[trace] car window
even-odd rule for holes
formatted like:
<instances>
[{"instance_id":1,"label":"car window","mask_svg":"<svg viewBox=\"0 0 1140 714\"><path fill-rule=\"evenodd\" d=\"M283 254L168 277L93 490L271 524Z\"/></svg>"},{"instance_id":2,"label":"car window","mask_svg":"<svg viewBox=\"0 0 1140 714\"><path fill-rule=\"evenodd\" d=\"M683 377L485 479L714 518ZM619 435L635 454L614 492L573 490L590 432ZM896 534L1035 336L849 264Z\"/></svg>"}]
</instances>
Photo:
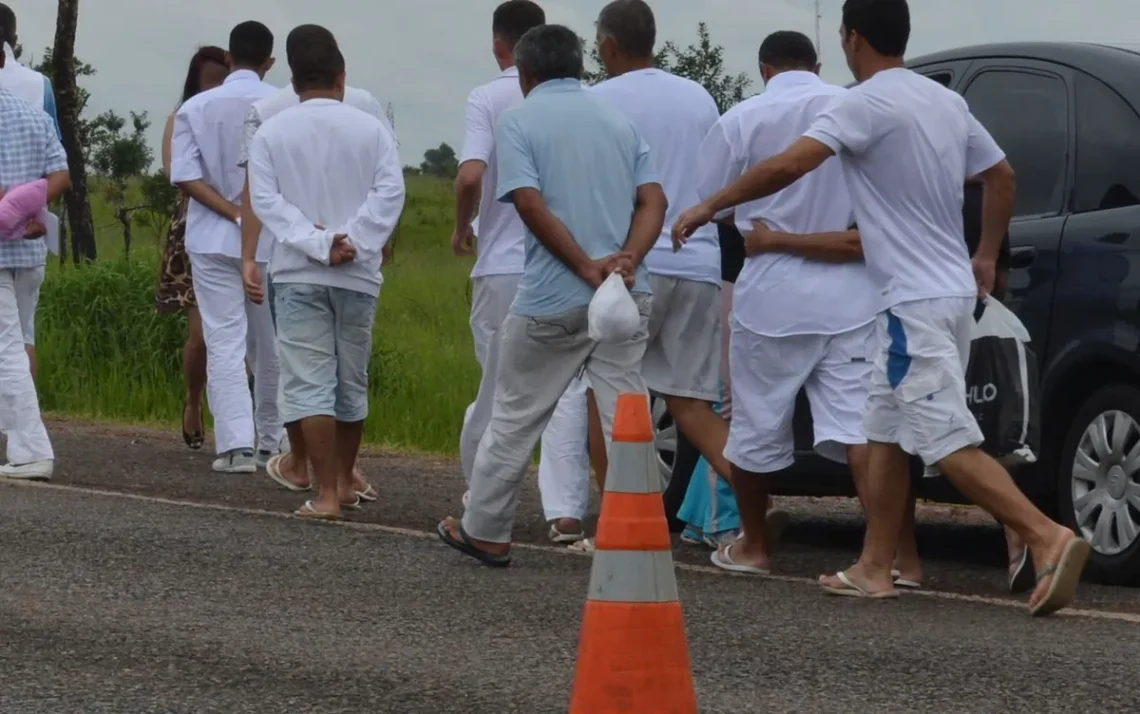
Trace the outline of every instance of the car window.
<instances>
[{"instance_id":1,"label":"car window","mask_svg":"<svg viewBox=\"0 0 1140 714\"><path fill-rule=\"evenodd\" d=\"M1078 212L1118 208L1140 204L1140 118L1132 107L1110 88L1099 80L1082 73L1076 76L1076 118L1077 124L1076 175L1074 198L1074 210Z\"/></svg>"},{"instance_id":2,"label":"car window","mask_svg":"<svg viewBox=\"0 0 1140 714\"><path fill-rule=\"evenodd\" d=\"M963 94L973 114L987 129L1004 151L1017 176L1017 189L1014 211L1015 216L1049 215L1059 213L1062 206L1068 142L1068 95L1065 83L1057 76L1003 69L982 71L971 82Z\"/></svg>"},{"instance_id":3,"label":"car window","mask_svg":"<svg viewBox=\"0 0 1140 714\"><path fill-rule=\"evenodd\" d=\"M936 81L944 86L949 87L953 75L948 71L932 71L930 72L923 72L924 76Z\"/></svg>"}]
</instances>

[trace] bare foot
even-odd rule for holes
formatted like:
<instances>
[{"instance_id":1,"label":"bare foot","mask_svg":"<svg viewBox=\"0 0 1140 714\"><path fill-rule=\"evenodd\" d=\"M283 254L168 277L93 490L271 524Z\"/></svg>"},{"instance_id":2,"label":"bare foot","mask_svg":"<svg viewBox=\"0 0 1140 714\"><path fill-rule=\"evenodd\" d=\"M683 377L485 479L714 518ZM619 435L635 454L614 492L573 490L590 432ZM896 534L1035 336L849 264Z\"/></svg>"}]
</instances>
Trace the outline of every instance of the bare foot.
<instances>
[{"instance_id":1,"label":"bare foot","mask_svg":"<svg viewBox=\"0 0 1140 714\"><path fill-rule=\"evenodd\" d=\"M889 568L873 571L865 566L860 561L844 572L852 585L871 596L883 596L887 593L897 592ZM821 575L818 580L821 586L835 590L848 590L851 586L840 578L838 574Z\"/></svg>"},{"instance_id":2,"label":"bare foot","mask_svg":"<svg viewBox=\"0 0 1140 714\"><path fill-rule=\"evenodd\" d=\"M895 561L893 569L899 573L898 578L913 583L922 583L924 574L920 560L912 562L899 559Z\"/></svg>"},{"instance_id":3,"label":"bare foot","mask_svg":"<svg viewBox=\"0 0 1140 714\"><path fill-rule=\"evenodd\" d=\"M752 539L745 534L742 538L732 540L728 543L718 546L722 558L726 555L725 551L731 546L731 562L736 565L743 566L750 566L766 572L770 567L770 555L764 542Z\"/></svg>"},{"instance_id":4,"label":"bare foot","mask_svg":"<svg viewBox=\"0 0 1140 714\"><path fill-rule=\"evenodd\" d=\"M280 459L278 463L278 468L282 477L299 489L304 489L310 486L309 472L306 464L299 459L291 452L286 452Z\"/></svg>"}]
</instances>

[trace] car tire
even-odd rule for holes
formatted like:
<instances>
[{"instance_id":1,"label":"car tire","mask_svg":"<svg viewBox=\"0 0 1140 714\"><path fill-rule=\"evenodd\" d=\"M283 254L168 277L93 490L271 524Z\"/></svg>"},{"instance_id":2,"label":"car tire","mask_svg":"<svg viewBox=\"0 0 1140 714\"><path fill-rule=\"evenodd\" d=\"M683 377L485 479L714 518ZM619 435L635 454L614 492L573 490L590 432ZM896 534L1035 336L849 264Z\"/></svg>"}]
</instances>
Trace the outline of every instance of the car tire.
<instances>
[{"instance_id":1,"label":"car tire","mask_svg":"<svg viewBox=\"0 0 1140 714\"><path fill-rule=\"evenodd\" d=\"M1060 521L1090 542L1092 549L1088 572L1089 578L1110 584L1129 585L1140 583L1140 390L1124 383L1100 388L1077 409L1068 429L1056 467L1057 499ZM1133 459L1126 458L1133 450L1139 455Z\"/></svg>"}]
</instances>

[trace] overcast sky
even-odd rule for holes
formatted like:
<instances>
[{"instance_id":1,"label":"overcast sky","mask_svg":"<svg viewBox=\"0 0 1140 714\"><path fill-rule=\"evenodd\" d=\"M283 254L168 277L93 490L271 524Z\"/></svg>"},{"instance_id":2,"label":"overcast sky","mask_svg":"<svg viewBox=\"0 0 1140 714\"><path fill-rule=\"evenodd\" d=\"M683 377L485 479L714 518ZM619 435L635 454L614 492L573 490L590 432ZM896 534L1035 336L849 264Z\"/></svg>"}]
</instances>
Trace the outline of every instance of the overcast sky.
<instances>
[{"instance_id":1,"label":"overcast sky","mask_svg":"<svg viewBox=\"0 0 1140 714\"><path fill-rule=\"evenodd\" d=\"M268 24L277 37L279 65L266 79L279 86L289 82L283 47L288 30L301 23L320 23L335 33L346 57L349 83L372 91L381 101L393 103L403 161L418 165L424 150L445 141L460 150L465 99L470 89L498 73L491 52L491 14L499 0L87 0L81 0L76 55L98 68L98 75L83 81L93 95L89 111L149 111L154 121L151 145L157 145L162 123L177 100L190 55L199 44L225 45L232 25L253 18ZM966 44L1013 40L1129 41L1140 24L1140 4L1134 0L1088 0L1082 3L1040 0L911 0L913 30L909 56ZM659 43L671 39L685 46L694 39L698 21L708 22L713 40L725 47L729 68L752 76L760 90L755 54L766 33L793 28L815 36L813 0L650 0L657 17ZM53 41L56 3L52 0L5 0L18 15L19 38L27 53L37 53ZM838 42L840 0L822 0L822 58L824 78L841 84L850 80ZM596 14L607 0L537 0L546 8L548 21L565 24L592 39Z\"/></svg>"}]
</instances>

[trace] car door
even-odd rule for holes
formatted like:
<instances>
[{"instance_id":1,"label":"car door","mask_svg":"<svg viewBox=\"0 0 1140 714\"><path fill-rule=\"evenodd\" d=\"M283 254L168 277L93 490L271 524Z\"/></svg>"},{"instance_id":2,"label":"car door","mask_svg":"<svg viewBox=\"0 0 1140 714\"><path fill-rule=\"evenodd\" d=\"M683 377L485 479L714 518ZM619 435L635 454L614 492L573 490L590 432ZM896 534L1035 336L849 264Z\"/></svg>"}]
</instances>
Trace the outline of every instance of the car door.
<instances>
[{"instance_id":1,"label":"car door","mask_svg":"<svg viewBox=\"0 0 1140 714\"><path fill-rule=\"evenodd\" d=\"M1032 336L1035 349L1041 355L1048 351L1055 293L1059 275L1061 238L1066 220L1072 184L1075 125L1074 77L1072 69L1048 62L1014 58L976 59L958 87L974 115L1000 145L1017 175L1017 191L1010 230L1011 268L1006 304L1019 315Z\"/></svg>"},{"instance_id":2,"label":"car door","mask_svg":"<svg viewBox=\"0 0 1140 714\"><path fill-rule=\"evenodd\" d=\"M963 59L961 60L951 61L920 65L911 67L914 71L938 82L949 88L954 89L959 85L973 63L973 59Z\"/></svg>"}]
</instances>

